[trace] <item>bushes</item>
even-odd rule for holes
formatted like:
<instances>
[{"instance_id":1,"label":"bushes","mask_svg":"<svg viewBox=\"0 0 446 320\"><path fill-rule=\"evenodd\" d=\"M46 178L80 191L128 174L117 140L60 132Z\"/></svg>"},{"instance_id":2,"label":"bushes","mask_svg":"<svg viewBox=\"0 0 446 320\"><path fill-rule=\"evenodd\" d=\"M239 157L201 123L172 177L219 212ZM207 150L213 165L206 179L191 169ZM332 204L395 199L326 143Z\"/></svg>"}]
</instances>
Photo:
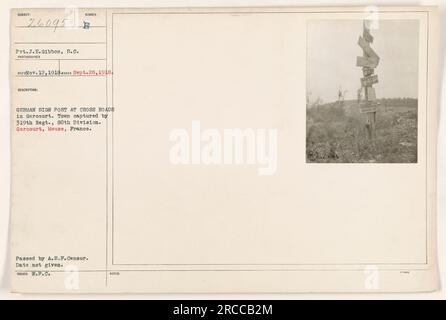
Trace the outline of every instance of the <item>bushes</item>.
<instances>
[{"instance_id":1,"label":"bushes","mask_svg":"<svg viewBox=\"0 0 446 320\"><path fill-rule=\"evenodd\" d=\"M307 162L331 162L346 163L359 162L404 163L417 161L417 116L416 109L407 111L399 112L397 108L391 108L387 107L385 112L382 107L377 111L376 137L373 141L366 138L363 115L353 109L357 106L348 106L354 111L346 113L342 106L335 104L327 104L307 109L307 128L306 146Z\"/></svg>"}]
</instances>

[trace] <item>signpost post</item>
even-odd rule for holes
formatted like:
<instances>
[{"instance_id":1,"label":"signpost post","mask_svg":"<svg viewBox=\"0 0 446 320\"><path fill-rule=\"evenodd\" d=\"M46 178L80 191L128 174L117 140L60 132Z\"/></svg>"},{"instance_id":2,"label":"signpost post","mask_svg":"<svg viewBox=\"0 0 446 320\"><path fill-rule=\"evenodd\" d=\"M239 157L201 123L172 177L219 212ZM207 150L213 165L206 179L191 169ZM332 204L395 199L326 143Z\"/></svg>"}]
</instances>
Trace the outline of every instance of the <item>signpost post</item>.
<instances>
[{"instance_id":1,"label":"signpost post","mask_svg":"<svg viewBox=\"0 0 446 320\"><path fill-rule=\"evenodd\" d=\"M379 65L379 57L371 47L370 45L373 41L373 37L370 33L370 31L365 21L363 24L363 35L359 37L358 44L363 49L363 56L357 57L356 65L362 68L364 78L361 78L361 89L364 93L364 101L360 101L359 104L360 112L365 114L366 120L365 125L368 139L373 139L375 135L376 116L377 106L375 91L372 85L378 83L378 76L374 74L374 69Z\"/></svg>"}]
</instances>

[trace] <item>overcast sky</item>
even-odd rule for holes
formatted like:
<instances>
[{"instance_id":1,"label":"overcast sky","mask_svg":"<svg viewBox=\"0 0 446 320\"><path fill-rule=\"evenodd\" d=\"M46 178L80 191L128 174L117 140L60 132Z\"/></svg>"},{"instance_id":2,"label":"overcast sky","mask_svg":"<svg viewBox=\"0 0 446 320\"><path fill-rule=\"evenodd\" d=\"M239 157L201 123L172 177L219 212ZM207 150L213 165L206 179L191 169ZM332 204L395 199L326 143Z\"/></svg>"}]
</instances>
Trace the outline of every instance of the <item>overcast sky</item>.
<instances>
[{"instance_id":1,"label":"overcast sky","mask_svg":"<svg viewBox=\"0 0 446 320\"><path fill-rule=\"evenodd\" d=\"M307 53L307 89L312 93L311 98L313 102L318 96L326 102L336 101L339 86L348 91L345 99L356 99L356 91L360 88L361 68L356 66L356 56L362 56L362 50L357 43L359 37L362 33L362 20L312 20L308 22ZM374 40L371 46L381 59L379 64L375 71L379 79L379 83L375 85L377 98L406 97L418 98L418 55L419 45L418 41L419 25L417 20L379 20L379 30L371 30Z\"/></svg>"}]
</instances>

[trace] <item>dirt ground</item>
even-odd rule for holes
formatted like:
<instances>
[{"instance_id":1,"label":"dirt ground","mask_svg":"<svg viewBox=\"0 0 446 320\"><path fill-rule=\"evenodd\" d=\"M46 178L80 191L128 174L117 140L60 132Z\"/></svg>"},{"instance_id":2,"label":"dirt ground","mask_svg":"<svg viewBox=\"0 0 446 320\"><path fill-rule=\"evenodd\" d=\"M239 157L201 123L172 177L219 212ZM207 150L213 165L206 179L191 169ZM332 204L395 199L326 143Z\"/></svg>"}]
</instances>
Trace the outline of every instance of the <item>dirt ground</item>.
<instances>
[{"instance_id":1,"label":"dirt ground","mask_svg":"<svg viewBox=\"0 0 446 320\"><path fill-rule=\"evenodd\" d=\"M417 163L417 99L388 99L380 102L376 116L376 129L375 138L371 140L367 138L364 115L360 113L356 102L337 102L314 106L307 108L306 145L306 152L307 162L314 163L326 163L330 162L341 163Z\"/></svg>"}]
</instances>

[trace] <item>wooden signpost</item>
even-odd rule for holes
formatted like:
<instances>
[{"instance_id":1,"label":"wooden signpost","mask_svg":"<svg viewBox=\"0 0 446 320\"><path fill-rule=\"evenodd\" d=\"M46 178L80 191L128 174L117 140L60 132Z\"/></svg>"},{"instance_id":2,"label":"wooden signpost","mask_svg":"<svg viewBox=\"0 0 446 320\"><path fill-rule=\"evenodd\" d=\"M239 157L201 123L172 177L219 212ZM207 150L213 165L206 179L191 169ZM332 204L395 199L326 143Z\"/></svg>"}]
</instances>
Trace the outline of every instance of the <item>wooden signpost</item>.
<instances>
[{"instance_id":1,"label":"wooden signpost","mask_svg":"<svg viewBox=\"0 0 446 320\"><path fill-rule=\"evenodd\" d=\"M363 49L363 56L357 58L356 65L362 68L364 78L361 78L361 89L364 93L364 101L360 101L359 104L360 112L365 114L366 118L366 123L365 125L368 138L371 139L375 137L375 129L377 105L375 91L372 85L378 83L378 76L374 74L374 69L379 65L379 57L371 47L370 45L373 41L373 37L370 33L370 31L366 23L364 21L363 28L363 35L359 37L358 44Z\"/></svg>"}]
</instances>

